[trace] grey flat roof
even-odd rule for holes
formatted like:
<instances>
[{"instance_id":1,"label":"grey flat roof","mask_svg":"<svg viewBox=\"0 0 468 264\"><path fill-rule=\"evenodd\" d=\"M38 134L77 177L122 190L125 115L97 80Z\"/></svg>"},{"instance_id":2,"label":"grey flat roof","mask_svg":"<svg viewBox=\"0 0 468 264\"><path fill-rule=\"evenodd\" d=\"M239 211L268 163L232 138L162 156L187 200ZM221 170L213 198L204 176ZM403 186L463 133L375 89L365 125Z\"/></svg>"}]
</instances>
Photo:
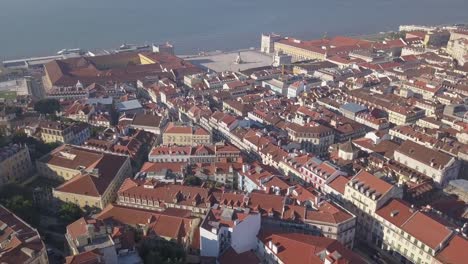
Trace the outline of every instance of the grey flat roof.
<instances>
[{"instance_id":1,"label":"grey flat roof","mask_svg":"<svg viewBox=\"0 0 468 264\"><path fill-rule=\"evenodd\" d=\"M107 97L109 98L88 98L87 101L88 104L92 104L94 105L99 103L102 104L107 105L111 105L113 101L113 98L111 97Z\"/></svg>"},{"instance_id":2,"label":"grey flat roof","mask_svg":"<svg viewBox=\"0 0 468 264\"><path fill-rule=\"evenodd\" d=\"M340 107L340 110L345 110L350 112L357 113L366 110L367 108L361 105L354 103L346 103Z\"/></svg>"},{"instance_id":3,"label":"grey flat roof","mask_svg":"<svg viewBox=\"0 0 468 264\"><path fill-rule=\"evenodd\" d=\"M131 100L127 101L119 102L116 106L119 111L122 111L135 109L142 108L142 106L139 102L138 100Z\"/></svg>"},{"instance_id":4,"label":"grey flat roof","mask_svg":"<svg viewBox=\"0 0 468 264\"><path fill-rule=\"evenodd\" d=\"M468 193L468 180L460 179L456 179L458 180L453 180L449 182L449 186L450 185L456 188L463 190L463 191Z\"/></svg>"}]
</instances>

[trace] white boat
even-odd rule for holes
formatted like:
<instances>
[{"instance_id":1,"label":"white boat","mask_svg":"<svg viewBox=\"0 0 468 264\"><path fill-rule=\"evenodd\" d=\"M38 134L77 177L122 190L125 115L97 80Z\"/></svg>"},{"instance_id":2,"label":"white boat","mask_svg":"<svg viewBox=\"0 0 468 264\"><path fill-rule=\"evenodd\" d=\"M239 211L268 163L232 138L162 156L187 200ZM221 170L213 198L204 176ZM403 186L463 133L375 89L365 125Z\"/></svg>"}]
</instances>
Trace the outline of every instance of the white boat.
<instances>
[{"instance_id":1,"label":"white boat","mask_svg":"<svg viewBox=\"0 0 468 264\"><path fill-rule=\"evenodd\" d=\"M79 48L75 48L73 49L63 49L57 52L58 55L75 54L75 53L78 54L79 54L83 51Z\"/></svg>"}]
</instances>

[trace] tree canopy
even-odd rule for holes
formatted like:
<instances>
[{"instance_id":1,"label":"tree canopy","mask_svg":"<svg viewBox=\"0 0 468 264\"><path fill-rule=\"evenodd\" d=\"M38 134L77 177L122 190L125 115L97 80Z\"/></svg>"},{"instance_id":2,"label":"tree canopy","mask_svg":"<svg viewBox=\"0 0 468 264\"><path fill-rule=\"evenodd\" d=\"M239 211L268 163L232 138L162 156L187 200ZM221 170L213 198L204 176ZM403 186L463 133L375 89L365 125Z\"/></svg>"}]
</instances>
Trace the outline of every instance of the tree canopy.
<instances>
[{"instance_id":1,"label":"tree canopy","mask_svg":"<svg viewBox=\"0 0 468 264\"><path fill-rule=\"evenodd\" d=\"M174 242L156 238L152 238L148 239L145 239L140 245L138 249L139 255L143 260L145 264L153 263L170 264L180 264L185 263L185 254L184 250L180 244Z\"/></svg>"},{"instance_id":2,"label":"tree canopy","mask_svg":"<svg viewBox=\"0 0 468 264\"><path fill-rule=\"evenodd\" d=\"M40 220L38 212L36 207L34 207L32 200L32 195L30 191L23 187L19 185L13 184L9 184L3 186L0 190L0 203L17 215L24 220L34 226L38 226Z\"/></svg>"},{"instance_id":3,"label":"tree canopy","mask_svg":"<svg viewBox=\"0 0 468 264\"><path fill-rule=\"evenodd\" d=\"M61 144L59 143L45 143L36 139L32 137L28 137L24 132L17 132L11 137L11 142L17 144L27 144L30 149L31 158L34 160L41 157L56 148Z\"/></svg>"},{"instance_id":4,"label":"tree canopy","mask_svg":"<svg viewBox=\"0 0 468 264\"><path fill-rule=\"evenodd\" d=\"M54 114L58 111L60 111L60 105L58 101L54 99L43 99L35 103L34 108L34 110L43 114Z\"/></svg>"},{"instance_id":5,"label":"tree canopy","mask_svg":"<svg viewBox=\"0 0 468 264\"><path fill-rule=\"evenodd\" d=\"M200 186L202 184L202 180L199 178L193 175L192 176L188 176L185 180L186 181L184 181L186 185L193 186Z\"/></svg>"},{"instance_id":6,"label":"tree canopy","mask_svg":"<svg viewBox=\"0 0 468 264\"><path fill-rule=\"evenodd\" d=\"M80 207L75 204L71 203L64 203L60 206L59 210L58 215L60 219L63 223L68 224L73 222L77 220L83 216L83 211Z\"/></svg>"}]
</instances>

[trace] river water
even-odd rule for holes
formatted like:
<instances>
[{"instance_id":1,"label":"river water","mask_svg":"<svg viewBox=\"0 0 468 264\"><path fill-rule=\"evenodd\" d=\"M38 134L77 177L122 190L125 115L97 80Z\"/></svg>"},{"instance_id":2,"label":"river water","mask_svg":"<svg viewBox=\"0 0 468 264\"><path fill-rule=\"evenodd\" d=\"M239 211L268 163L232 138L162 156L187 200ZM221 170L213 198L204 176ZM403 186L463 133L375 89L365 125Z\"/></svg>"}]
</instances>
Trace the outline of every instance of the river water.
<instances>
[{"instance_id":1,"label":"river water","mask_svg":"<svg viewBox=\"0 0 468 264\"><path fill-rule=\"evenodd\" d=\"M344 34L349 35L366 34L397 29L399 24L448 24L468 22L468 0L281 0L104 0L0 0L0 59L9 59L29 56L50 55L64 48L80 48L84 49L115 48L124 43L135 43L139 44L169 41L175 45L176 53L182 54L219 49L226 50L259 46L261 32L273 32L301 38L313 38L323 36L326 31L328 35Z\"/></svg>"}]
</instances>

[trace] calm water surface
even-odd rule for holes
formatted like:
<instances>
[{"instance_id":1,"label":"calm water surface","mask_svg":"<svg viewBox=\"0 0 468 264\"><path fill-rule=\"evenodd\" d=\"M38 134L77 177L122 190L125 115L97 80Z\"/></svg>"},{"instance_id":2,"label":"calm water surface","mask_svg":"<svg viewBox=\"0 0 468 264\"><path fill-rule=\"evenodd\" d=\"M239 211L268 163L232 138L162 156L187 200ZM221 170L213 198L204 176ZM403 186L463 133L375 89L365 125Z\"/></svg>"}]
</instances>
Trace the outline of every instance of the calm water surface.
<instances>
[{"instance_id":1,"label":"calm water surface","mask_svg":"<svg viewBox=\"0 0 468 264\"><path fill-rule=\"evenodd\" d=\"M223 50L259 46L259 35L263 32L275 32L302 38L312 38L322 36L327 31L328 35L345 34L351 35L372 33L396 29L401 24L439 24L468 22L468 0L281 0L98 0L0 0L0 59L7 59L37 55L49 55L63 48L81 48L86 49L118 47L121 43L147 43L171 41L179 54L218 49Z\"/></svg>"}]
</instances>

